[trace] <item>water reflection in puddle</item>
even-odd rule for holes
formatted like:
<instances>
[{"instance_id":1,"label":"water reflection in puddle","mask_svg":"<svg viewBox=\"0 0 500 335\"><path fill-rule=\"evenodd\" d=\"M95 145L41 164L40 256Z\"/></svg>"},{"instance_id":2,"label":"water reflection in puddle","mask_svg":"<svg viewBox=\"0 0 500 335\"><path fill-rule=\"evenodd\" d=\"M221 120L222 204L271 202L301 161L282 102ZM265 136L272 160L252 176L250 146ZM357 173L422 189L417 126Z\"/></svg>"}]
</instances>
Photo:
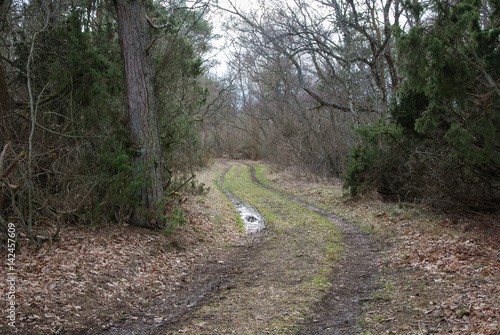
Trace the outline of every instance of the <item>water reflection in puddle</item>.
<instances>
[{"instance_id":1,"label":"water reflection in puddle","mask_svg":"<svg viewBox=\"0 0 500 335\"><path fill-rule=\"evenodd\" d=\"M253 233L261 230L265 228L264 219L260 213L255 208L248 204L244 204L236 197L230 192L222 186L222 180L230 168L230 165L218 178L218 185L234 205L239 213L245 226L246 233Z\"/></svg>"},{"instance_id":2,"label":"water reflection in puddle","mask_svg":"<svg viewBox=\"0 0 500 335\"><path fill-rule=\"evenodd\" d=\"M236 208L238 211L244 223L245 227L247 233L252 233L264 229L265 225L264 224L264 220L261 214L254 208L250 206L239 203L240 204L236 204Z\"/></svg>"}]
</instances>

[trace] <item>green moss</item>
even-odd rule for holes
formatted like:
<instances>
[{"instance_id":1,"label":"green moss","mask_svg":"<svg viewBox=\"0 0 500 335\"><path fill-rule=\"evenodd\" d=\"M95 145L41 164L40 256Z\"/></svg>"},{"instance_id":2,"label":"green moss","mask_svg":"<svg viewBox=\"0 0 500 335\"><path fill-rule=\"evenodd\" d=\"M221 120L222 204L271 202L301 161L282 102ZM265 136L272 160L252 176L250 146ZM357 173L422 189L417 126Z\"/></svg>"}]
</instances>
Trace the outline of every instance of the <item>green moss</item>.
<instances>
[{"instance_id":1,"label":"green moss","mask_svg":"<svg viewBox=\"0 0 500 335\"><path fill-rule=\"evenodd\" d=\"M257 274L249 278L242 278L240 282L234 282L235 289L225 291L222 299L205 306L196 313L197 319L209 319L210 314L224 315L224 320L231 323L230 332L241 334L253 334L268 331L274 334L295 334L312 306L320 300L327 290L332 267L341 252L340 235L336 227L329 221L284 197L267 190L253 183L250 177L248 167L241 164L234 164L224 177L223 186L241 200L249 203L257 208L265 218L267 232L260 242L265 252L257 252L249 266L248 273ZM204 326L204 333L214 333L221 332L221 327L226 327L225 323L218 320L217 324ZM254 165L259 176L262 171L262 167Z\"/></svg>"}]
</instances>

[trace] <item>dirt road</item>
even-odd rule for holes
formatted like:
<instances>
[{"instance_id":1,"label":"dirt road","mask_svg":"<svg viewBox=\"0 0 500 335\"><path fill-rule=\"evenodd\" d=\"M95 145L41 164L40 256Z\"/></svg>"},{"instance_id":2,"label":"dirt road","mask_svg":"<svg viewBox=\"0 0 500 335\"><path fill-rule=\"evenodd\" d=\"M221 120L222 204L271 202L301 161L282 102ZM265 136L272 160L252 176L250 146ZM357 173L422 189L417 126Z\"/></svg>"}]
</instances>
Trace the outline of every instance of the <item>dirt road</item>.
<instances>
[{"instance_id":1,"label":"dirt road","mask_svg":"<svg viewBox=\"0 0 500 335\"><path fill-rule=\"evenodd\" d=\"M247 235L235 208L217 185L217 178L227 167L219 160L198 175L197 193L183 205L183 220L190 223L179 226L173 234L119 224L83 225L67 226L49 252L30 250L26 244L16 256L19 293L16 297L18 333L35 334L336 334L407 334L412 333L499 334L499 242L498 215L482 215L469 218L437 214L418 204L400 203L384 203L376 199L345 199L340 183L333 180L316 182L299 171L281 170L265 164L246 165L234 162L221 180L222 186L242 203L249 205L265 218L265 230ZM355 224L343 220L331 213L332 209ZM0 333L9 333L0 325Z\"/></svg>"},{"instance_id":2,"label":"dirt road","mask_svg":"<svg viewBox=\"0 0 500 335\"><path fill-rule=\"evenodd\" d=\"M107 330L108 334L296 334L359 334L358 321L362 302L370 298L371 285L375 272L374 264L375 248L368 238L347 222L328 212L264 185L256 178L254 167L233 162L222 183L235 197L256 207L266 219L266 227L262 232L249 234L241 244L216 252L185 276L183 289L163 302L163 307L155 306L148 313L132 318ZM154 323L153 310L164 317L162 323Z\"/></svg>"}]
</instances>

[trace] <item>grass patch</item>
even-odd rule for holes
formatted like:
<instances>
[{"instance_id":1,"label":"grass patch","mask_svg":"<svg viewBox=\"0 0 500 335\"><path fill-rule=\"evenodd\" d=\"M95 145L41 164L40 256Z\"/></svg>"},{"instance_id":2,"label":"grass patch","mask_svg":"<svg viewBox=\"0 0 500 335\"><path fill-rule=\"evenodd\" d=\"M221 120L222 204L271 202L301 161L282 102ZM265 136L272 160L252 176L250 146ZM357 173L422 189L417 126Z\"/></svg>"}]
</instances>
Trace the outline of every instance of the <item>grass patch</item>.
<instances>
[{"instance_id":1,"label":"grass patch","mask_svg":"<svg viewBox=\"0 0 500 335\"><path fill-rule=\"evenodd\" d=\"M233 333L244 334L264 333L268 331L274 334L294 334L314 304L318 302L327 290L332 264L337 259L340 252L340 235L336 227L327 220L299 205L283 197L254 184L249 175L248 166L235 163L225 176L223 186L241 200L249 203L257 208L266 219L266 232L254 254L247 271L248 275L237 279L233 285L234 289L224 292L223 298L201 308L196 314L196 319L207 321L202 333L215 333L229 330ZM217 320L213 323L214 315L217 315Z\"/></svg>"}]
</instances>

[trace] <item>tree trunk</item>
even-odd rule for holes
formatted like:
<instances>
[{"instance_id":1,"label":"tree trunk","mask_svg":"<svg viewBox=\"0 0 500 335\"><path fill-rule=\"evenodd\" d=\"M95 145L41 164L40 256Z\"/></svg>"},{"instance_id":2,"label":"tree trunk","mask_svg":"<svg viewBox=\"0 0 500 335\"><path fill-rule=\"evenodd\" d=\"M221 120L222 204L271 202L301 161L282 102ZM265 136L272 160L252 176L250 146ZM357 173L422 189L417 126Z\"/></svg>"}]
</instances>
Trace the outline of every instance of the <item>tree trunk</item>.
<instances>
[{"instance_id":1,"label":"tree trunk","mask_svg":"<svg viewBox=\"0 0 500 335\"><path fill-rule=\"evenodd\" d=\"M6 74L2 62L3 62L0 58L0 117L2 117L10 110L11 104L11 100L9 95ZM11 4L7 3L6 5L5 0L0 0L0 34L7 30L7 13Z\"/></svg>"},{"instance_id":2,"label":"tree trunk","mask_svg":"<svg viewBox=\"0 0 500 335\"><path fill-rule=\"evenodd\" d=\"M136 149L135 163L138 167L135 173L139 175L143 181L136 191L137 203L132 214L132 223L139 226L160 227L155 218L162 207L161 200L163 196L161 161L161 152L157 113L155 103L153 84L153 74L152 59L149 51L150 41L149 37L144 4L144 0L115 0L118 20L118 27L124 64L127 93L130 138Z\"/></svg>"},{"instance_id":3,"label":"tree trunk","mask_svg":"<svg viewBox=\"0 0 500 335\"><path fill-rule=\"evenodd\" d=\"M11 103L10 97L8 91L8 87L6 77L1 59L0 61L0 116L3 116L2 117L9 111Z\"/></svg>"}]
</instances>

